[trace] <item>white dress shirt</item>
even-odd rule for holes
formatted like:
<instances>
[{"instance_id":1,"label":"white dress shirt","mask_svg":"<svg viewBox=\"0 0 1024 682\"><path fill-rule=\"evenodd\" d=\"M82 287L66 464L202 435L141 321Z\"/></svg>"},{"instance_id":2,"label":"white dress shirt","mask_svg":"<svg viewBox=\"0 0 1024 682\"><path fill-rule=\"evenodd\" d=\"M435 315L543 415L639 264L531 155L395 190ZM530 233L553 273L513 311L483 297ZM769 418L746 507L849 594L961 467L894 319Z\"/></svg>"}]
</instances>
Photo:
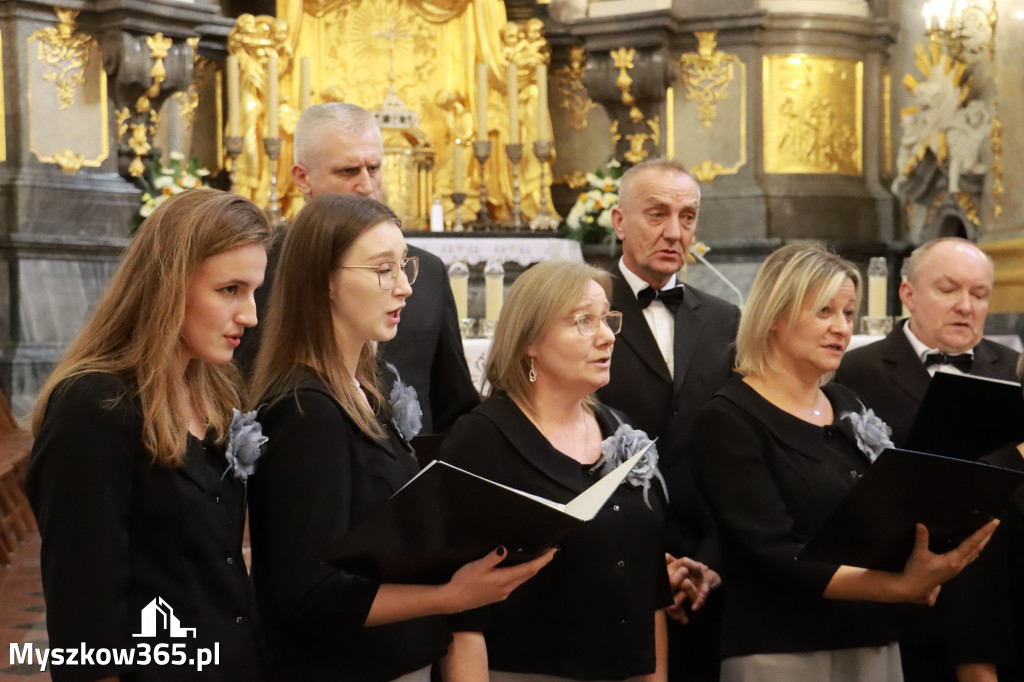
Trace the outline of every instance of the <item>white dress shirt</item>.
<instances>
[{"instance_id":1,"label":"white dress shirt","mask_svg":"<svg viewBox=\"0 0 1024 682\"><path fill-rule=\"evenodd\" d=\"M915 353L924 365L926 355L940 352L938 349L930 348L925 344L914 334L908 321L902 328ZM931 377L938 371L941 371L964 376L967 373L962 372L959 368L947 363L933 364L925 367ZM966 353L973 356L973 350Z\"/></svg>"},{"instance_id":2,"label":"white dress shirt","mask_svg":"<svg viewBox=\"0 0 1024 682\"><path fill-rule=\"evenodd\" d=\"M650 328L668 368L670 376L674 376L674 316L661 300L653 300L643 311L644 316ZM626 266L621 256L618 268L635 295L649 285ZM673 274L668 282L661 290L668 290L677 286L677 276Z\"/></svg>"}]
</instances>

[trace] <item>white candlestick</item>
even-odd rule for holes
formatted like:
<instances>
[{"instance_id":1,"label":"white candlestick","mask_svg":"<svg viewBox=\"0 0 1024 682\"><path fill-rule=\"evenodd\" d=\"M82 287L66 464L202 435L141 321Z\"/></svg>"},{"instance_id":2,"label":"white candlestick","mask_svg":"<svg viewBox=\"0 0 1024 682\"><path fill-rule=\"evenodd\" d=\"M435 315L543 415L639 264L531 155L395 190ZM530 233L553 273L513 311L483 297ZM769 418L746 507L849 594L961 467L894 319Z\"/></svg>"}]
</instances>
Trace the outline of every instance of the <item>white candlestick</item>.
<instances>
[{"instance_id":1,"label":"white candlestick","mask_svg":"<svg viewBox=\"0 0 1024 682\"><path fill-rule=\"evenodd\" d=\"M505 272L502 263L490 260L485 267L484 273L485 281L485 317L489 320L498 320L503 302Z\"/></svg>"},{"instance_id":2,"label":"white candlestick","mask_svg":"<svg viewBox=\"0 0 1024 682\"><path fill-rule=\"evenodd\" d=\"M300 62L301 66L300 77L300 100L301 110L303 111L309 108L311 104L311 59L308 57L303 57Z\"/></svg>"},{"instance_id":3,"label":"white candlestick","mask_svg":"<svg viewBox=\"0 0 1024 682\"><path fill-rule=\"evenodd\" d=\"M507 66L507 88L508 102L509 124L509 139L511 144L519 144L518 116L518 70L515 62L509 62Z\"/></svg>"},{"instance_id":4,"label":"white candlestick","mask_svg":"<svg viewBox=\"0 0 1024 682\"><path fill-rule=\"evenodd\" d=\"M237 137L241 136L240 115L239 88L239 63L237 57L228 55L227 60L228 120L228 135L232 137Z\"/></svg>"},{"instance_id":5,"label":"white candlestick","mask_svg":"<svg viewBox=\"0 0 1024 682\"><path fill-rule=\"evenodd\" d=\"M544 64L539 64L537 68L538 102L538 120L537 124L538 132L538 141L544 142L549 140L548 121L549 117L547 79L547 66Z\"/></svg>"},{"instance_id":6,"label":"white candlestick","mask_svg":"<svg viewBox=\"0 0 1024 682\"><path fill-rule=\"evenodd\" d=\"M454 180L453 185L454 192L461 193L464 187L464 169L463 148L457 139L454 146L453 167Z\"/></svg>"},{"instance_id":7,"label":"white candlestick","mask_svg":"<svg viewBox=\"0 0 1024 682\"><path fill-rule=\"evenodd\" d=\"M276 55L269 57L267 64L267 137L272 138L279 137L279 128L278 67L278 58Z\"/></svg>"},{"instance_id":8,"label":"white candlestick","mask_svg":"<svg viewBox=\"0 0 1024 682\"><path fill-rule=\"evenodd\" d=\"M868 315L872 317L885 317L886 311L887 277L869 277L868 298Z\"/></svg>"}]
</instances>

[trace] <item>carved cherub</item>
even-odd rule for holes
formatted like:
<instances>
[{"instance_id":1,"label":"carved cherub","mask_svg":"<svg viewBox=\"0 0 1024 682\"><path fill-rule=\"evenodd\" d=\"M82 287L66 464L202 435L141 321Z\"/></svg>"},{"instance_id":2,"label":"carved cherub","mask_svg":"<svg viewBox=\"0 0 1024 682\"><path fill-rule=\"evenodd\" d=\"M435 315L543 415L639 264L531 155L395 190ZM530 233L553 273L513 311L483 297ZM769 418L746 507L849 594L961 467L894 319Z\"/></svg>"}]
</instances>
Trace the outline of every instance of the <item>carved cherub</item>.
<instances>
[{"instance_id":1,"label":"carved cherub","mask_svg":"<svg viewBox=\"0 0 1024 682\"><path fill-rule=\"evenodd\" d=\"M987 104L980 100L973 100L957 111L946 135L949 152L949 179L948 188L951 195L959 192L959 181L963 173L982 174L987 171L987 166L980 161L980 152L982 143L989 136L991 128L991 112Z\"/></svg>"}]
</instances>

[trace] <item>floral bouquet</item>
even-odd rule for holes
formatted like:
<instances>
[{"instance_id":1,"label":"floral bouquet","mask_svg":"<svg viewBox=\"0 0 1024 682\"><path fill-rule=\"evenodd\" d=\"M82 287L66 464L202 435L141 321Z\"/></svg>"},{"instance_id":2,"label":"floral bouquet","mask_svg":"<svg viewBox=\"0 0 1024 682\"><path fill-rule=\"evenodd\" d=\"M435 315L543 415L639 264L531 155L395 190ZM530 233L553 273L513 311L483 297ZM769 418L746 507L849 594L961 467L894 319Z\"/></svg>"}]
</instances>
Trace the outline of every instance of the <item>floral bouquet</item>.
<instances>
[{"instance_id":1,"label":"floral bouquet","mask_svg":"<svg viewBox=\"0 0 1024 682\"><path fill-rule=\"evenodd\" d=\"M136 229L152 212L172 195L208 184L207 178L210 174L208 169L199 167L198 157L193 157L185 164L185 157L181 152L173 151L169 153L169 161L165 166L158 157L146 164L146 172L135 180L138 187L143 190L142 202L136 217Z\"/></svg>"},{"instance_id":2,"label":"floral bouquet","mask_svg":"<svg viewBox=\"0 0 1024 682\"><path fill-rule=\"evenodd\" d=\"M626 170L619 161L613 159L601 169L586 174L587 188L579 196L559 231L562 237L574 239L584 244L614 244L616 240L611 217L612 210L618 203L619 181Z\"/></svg>"}]
</instances>

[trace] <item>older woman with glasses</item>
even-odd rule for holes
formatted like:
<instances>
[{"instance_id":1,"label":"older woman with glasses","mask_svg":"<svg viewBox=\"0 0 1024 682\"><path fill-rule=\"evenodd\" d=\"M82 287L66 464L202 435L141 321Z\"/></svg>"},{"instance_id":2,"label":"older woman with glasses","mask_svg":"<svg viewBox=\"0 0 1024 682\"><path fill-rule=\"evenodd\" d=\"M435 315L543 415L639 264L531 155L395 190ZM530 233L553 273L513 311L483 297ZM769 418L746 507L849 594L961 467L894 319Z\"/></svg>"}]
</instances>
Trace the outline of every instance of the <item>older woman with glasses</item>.
<instances>
[{"instance_id":1,"label":"older woman with glasses","mask_svg":"<svg viewBox=\"0 0 1024 682\"><path fill-rule=\"evenodd\" d=\"M514 282L498 323L485 372L493 392L479 407L458 420L443 445L440 458L493 480L564 504L649 441L644 433L630 428L621 414L597 402L591 395L607 383L615 336L622 324L621 313L609 311L610 274L578 263L552 260L535 265ZM664 608L672 603L662 544L665 500L654 454L644 459L591 522L565 539L553 563L503 602L452 619L456 632L445 672L455 681L666 680L666 650Z\"/></svg>"},{"instance_id":2,"label":"older woman with glasses","mask_svg":"<svg viewBox=\"0 0 1024 682\"><path fill-rule=\"evenodd\" d=\"M249 490L253 573L257 599L272 648L272 678L282 680L381 681L428 682L431 664L446 653L451 637L443 616L501 600L550 560L553 550L529 563L507 568L495 568L505 555L500 548L458 570L447 583L439 585L383 584L372 576L346 572L320 562L323 551L369 515L419 471L409 441L418 429L415 391L394 377L391 391L383 391L377 377L376 343L393 338L417 274L417 259L408 257L398 219L386 206L365 197L329 195L308 202L288 230L277 267L263 343L257 359L253 391L268 442L260 473Z\"/></svg>"}]
</instances>

